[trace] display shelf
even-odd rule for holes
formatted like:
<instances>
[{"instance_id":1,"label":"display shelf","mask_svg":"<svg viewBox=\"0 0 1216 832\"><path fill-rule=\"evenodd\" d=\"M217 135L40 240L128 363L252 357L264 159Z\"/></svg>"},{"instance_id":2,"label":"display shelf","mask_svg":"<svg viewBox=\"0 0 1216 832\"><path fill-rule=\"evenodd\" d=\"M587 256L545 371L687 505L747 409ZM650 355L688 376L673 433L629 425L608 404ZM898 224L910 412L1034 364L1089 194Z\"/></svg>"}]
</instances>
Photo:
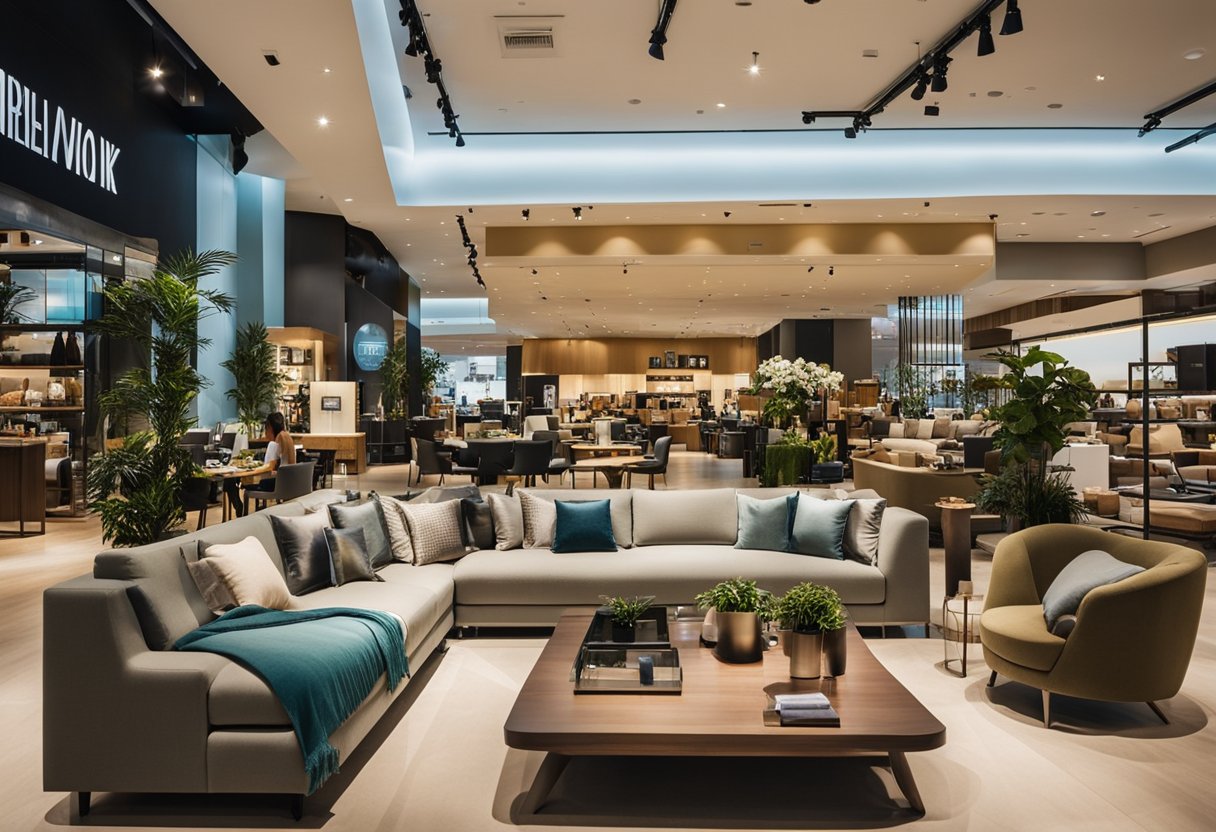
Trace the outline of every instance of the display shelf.
<instances>
[{"instance_id":1,"label":"display shelf","mask_svg":"<svg viewBox=\"0 0 1216 832\"><path fill-rule=\"evenodd\" d=\"M85 409L81 406L0 406L0 412L7 413L44 413L48 412L61 413L83 413Z\"/></svg>"},{"instance_id":2,"label":"display shelf","mask_svg":"<svg viewBox=\"0 0 1216 832\"><path fill-rule=\"evenodd\" d=\"M33 365L11 364L0 363L0 370L25 370L63 372L81 372L86 368L82 365Z\"/></svg>"},{"instance_id":3,"label":"display shelf","mask_svg":"<svg viewBox=\"0 0 1216 832\"><path fill-rule=\"evenodd\" d=\"M0 333L33 332L52 332L85 331L85 325L78 323L7 323L0 325Z\"/></svg>"}]
</instances>

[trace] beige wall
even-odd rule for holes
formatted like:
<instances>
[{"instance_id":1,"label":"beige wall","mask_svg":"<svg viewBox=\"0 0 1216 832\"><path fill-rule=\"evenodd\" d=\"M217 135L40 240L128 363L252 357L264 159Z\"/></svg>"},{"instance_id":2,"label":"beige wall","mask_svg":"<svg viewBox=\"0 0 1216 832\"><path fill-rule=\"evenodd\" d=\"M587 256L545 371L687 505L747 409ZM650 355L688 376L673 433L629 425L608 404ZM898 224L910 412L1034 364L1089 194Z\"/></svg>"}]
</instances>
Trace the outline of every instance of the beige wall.
<instances>
[{"instance_id":1,"label":"beige wall","mask_svg":"<svg viewBox=\"0 0 1216 832\"><path fill-rule=\"evenodd\" d=\"M605 339L531 339L523 341L522 358L523 374L580 375L588 377L617 375L637 377L639 383L628 389L644 389L644 376L648 371L648 356L662 355L668 349L680 354L705 355L709 357L709 373L715 375L732 375L738 373L751 373L757 366L757 351L755 338L661 339L609 338Z\"/></svg>"}]
</instances>

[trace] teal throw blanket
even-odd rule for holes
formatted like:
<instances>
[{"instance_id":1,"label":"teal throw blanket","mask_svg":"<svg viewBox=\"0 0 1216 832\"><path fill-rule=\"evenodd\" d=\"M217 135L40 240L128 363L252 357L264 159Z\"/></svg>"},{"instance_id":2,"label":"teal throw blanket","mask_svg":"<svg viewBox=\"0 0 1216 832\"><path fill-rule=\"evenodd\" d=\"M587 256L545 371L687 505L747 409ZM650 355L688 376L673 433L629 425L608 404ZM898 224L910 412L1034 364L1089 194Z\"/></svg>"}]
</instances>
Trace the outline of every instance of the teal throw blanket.
<instances>
[{"instance_id":1,"label":"teal throw blanket","mask_svg":"<svg viewBox=\"0 0 1216 832\"><path fill-rule=\"evenodd\" d=\"M298 738L309 779L308 794L312 794L327 778L338 771L339 754L327 739L361 704L384 673L391 692L408 672L402 629L395 617L383 612L351 608L325 608L303 611L279 611L248 604L229 611L221 617L181 637L174 646L176 650L218 653L242 664L265 681L283 705Z\"/></svg>"}]
</instances>

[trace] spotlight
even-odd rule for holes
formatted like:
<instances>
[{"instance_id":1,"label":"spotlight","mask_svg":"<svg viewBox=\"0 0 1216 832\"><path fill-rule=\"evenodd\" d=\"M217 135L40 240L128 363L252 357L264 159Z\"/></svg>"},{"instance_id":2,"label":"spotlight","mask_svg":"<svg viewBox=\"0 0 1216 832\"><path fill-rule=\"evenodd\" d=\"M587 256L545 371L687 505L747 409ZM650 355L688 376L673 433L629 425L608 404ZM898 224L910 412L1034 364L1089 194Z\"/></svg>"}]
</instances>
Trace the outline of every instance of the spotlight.
<instances>
[{"instance_id":1,"label":"spotlight","mask_svg":"<svg viewBox=\"0 0 1216 832\"><path fill-rule=\"evenodd\" d=\"M924 116L935 117L940 116L940 107L936 104L932 105L926 105L924 109Z\"/></svg>"},{"instance_id":2,"label":"spotlight","mask_svg":"<svg viewBox=\"0 0 1216 832\"><path fill-rule=\"evenodd\" d=\"M753 62L748 69L749 73L754 76L760 74L760 68L758 64L758 57L759 53L756 51L752 51L753 58Z\"/></svg>"},{"instance_id":3,"label":"spotlight","mask_svg":"<svg viewBox=\"0 0 1216 832\"><path fill-rule=\"evenodd\" d=\"M676 4L676 0L661 0L658 19L649 39L650 47L648 51L649 55L658 60L665 60L663 45L667 43L666 31L671 21Z\"/></svg>"},{"instance_id":4,"label":"spotlight","mask_svg":"<svg viewBox=\"0 0 1216 832\"><path fill-rule=\"evenodd\" d=\"M534 268L531 270L531 274L535 276L536 275L538 275L538 271Z\"/></svg>"},{"instance_id":5,"label":"spotlight","mask_svg":"<svg viewBox=\"0 0 1216 832\"><path fill-rule=\"evenodd\" d=\"M530 209L524 208L526 209L522 209L521 214L522 218L527 222L530 218Z\"/></svg>"},{"instance_id":6,"label":"spotlight","mask_svg":"<svg viewBox=\"0 0 1216 832\"><path fill-rule=\"evenodd\" d=\"M582 221L582 208L577 206L572 208L572 212L576 221Z\"/></svg>"},{"instance_id":7,"label":"spotlight","mask_svg":"<svg viewBox=\"0 0 1216 832\"><path fill-rule=\"evenodd\" d=\"M948 87L948 82L947 77L948 65L954 60L947 55L943 54L935 58L931 86L931 90L938 93L946 91Z\"/></svg>"},{"instance_id":8,"label":"spotlight","mask_svg":"<svg viewBox=\"0 0 1216 832\"><path fill-rule=\"evenodd\" d=\"M458 134L456 137L455 146L458 147L464 147L466 143L462 134Z\"/></svg>"},{"instance_id":9,"label":"spotlight","mask_svg":"<svg viewBox=\"0 0 1216 832\"><path fill-rule=\"evenodd\" d=\"M728 219L731 217L732 213L731 211L723 211L723 216Z\"/></svg>"},{"instance_id":10,"label":"spotlight","mask_svg":"<svg viewBox=\"0 0 1216 832\"><path fill-rule=\"evenodd\" d=\"M623 275L627 275L628 274L628 270L627 266L628 265L624 266L622 271Z\"/></svg>"},{"instance_id":11,"label":"spotlight","mask_svg":"<svg viewBox=\"0 0 1216 832\"><path fill-rule=\"evenodd\" d=\"M830 266L829 269L829 273L828 271L829 276L834 276L834 266Z\"/></svg>"},{"instance_id":12,"label":"spotlight","mask_svg":"<svg viewBox=\"0 0 1216 832\"><path fill-rule=\"evenodd\" d=\"M154 79L159 79L163 76L164 72L162 68L158 65L153 67L149 69L150 76Z\"/></svg>"},{"instance_id":13,"label":"spotlight","mask_svg":"<svg viewBox=\"0 0 1216 832\"><path fill-rule=\"evenodd\" d=\"M926 93L929 83L929 75L922 70L918 75L916 85L911 94L911 98L917 101L922 100Z\"/></svg>"},{"instance_id":14,"label":"spotlight","mask_svg":"<svg viewBox=\"0 0 1216 832\"><path fill-rule=\"evenodd\" d=\"M844 128L844 136L848 139L855 139L857 135L857 131L854 127Z\"/></svg>"},{"instance_id":15,"label":"spotlight","mask_svg":"<svg viewBox=\"0 0 1216 832\"><path fill-rule=\"evenodd\" d=\"M469 207L468 209L467 207L467 212L470 214L474 213L474 209L473 207Z\"/></svg>"},{"instance_id":16,"label":"spotlight","mask_svg":"<svg viewBox=\"0 0 1216 832\"><path fill-rule=\"evenodd\" d=\"M814 265L812 265L808 267L807 272L810 273L814 271Z\"/></svg>"},{"instance_id":17,"label":"spotlight","mask_svg":"<svg viewBox=\"0 0 1216 832\"><path fill-rule=\"evenodd\" d=\"M992 34L991 19L991 15L984 15L980 23L977 55L981 57L995 53L995 47Z\"/></svg>"},{"instance_id":18,"label":"spotlight","mask_svg":"<svg viewBox=\"0 0 1216 832\"><path fill-rule=\"evenodd\" d=\"M234 132L231 136L231 168L234 175L239 174L248 163L249 157L245 149L246 136Z\"/></svg>"},{"instance_id":19,"label":"spotlight","mask_svg":"<svg viewBox=\"0 0 1216 832\"><path fill-rule=\"evenodd\" d=\"M1011 35L1019 33L1023 31L1023 27L1021 15L1018 5L1018 0L1007 0L1006 7L1006 13L999 34L1003 36Z\"/></svg>"}]
</instances>

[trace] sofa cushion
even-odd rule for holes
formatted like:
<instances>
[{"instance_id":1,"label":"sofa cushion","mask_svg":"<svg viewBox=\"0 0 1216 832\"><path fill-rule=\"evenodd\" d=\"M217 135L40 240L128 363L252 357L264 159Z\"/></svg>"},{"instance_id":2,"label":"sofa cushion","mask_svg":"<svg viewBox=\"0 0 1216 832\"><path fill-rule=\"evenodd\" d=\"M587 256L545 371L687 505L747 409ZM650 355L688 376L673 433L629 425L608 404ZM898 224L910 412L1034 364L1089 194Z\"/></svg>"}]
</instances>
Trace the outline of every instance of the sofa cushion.
<instances>
[{"instance_id":1,"label":"sofa cushion","mask_svg":"<svg viewBox=\"0 0 1216 832\"><path fill-rule=\"evenodd\" d=\"M606 497L610 502L613 536L619 548L626 548L634 545L633 522L633 491L629 489L607 490L594 491L594 498ZM539 489L523 489L519 493L528 493L535 497L550 501L562 500L573 501L584 501L590 498L587 489L537 488Z\"/></svg>"},{"instance_id":2,"label":"sofa cushion","mask_svg":"<svg viewBox=\"0 0 1216 832\"><path fill-rule=\"evenodd\" d=\"M584 501L555 501L556 516L552 549L556 553L613 552L618 550L612 531L610 504L608 499Z\"/></svg>"},{"instance_id":3,"label":"sofa cushion","mask_svg":"<svg viewBox=\"0 0 1216 832\"><path fill-rule=\"evenodd\" d=\"M355 528L361 529L372 566L377 569L387 565L393 561L393 552L390 544L384 511L379 500L374 495L368 499L357 503L331 504L328 508L333 527L338 529Z\"/></svg>"},{"instance_id":4,"label":"sofa cushion","mask_svg":"<svg viewBox=\"0 0 1216 832\"><path fill-rule=\"evenodd\" d=\"M521 547L523 543L523 519L521 503L518 495L508 495L489 493L485 496L490 504L495 534L495 550L507 550Z\"/></svg>"},{"instance_id":5,"label":"sofa cushion","mask_svg":"<svg viewBox=\"0 0 1216 832\"><path fill-rule=\"evenodd\" d=\"M464 540L462 510L460 500L449 500L444 502L421 504L406 504L405 512L414 553L414 563L420 565L454 560L463 556L467 550Z\"/></svg>"},{"instance_id":6,"label":"sofa cushion","mask_svg":"<svg viewBox=\"0 0 1216 832\"><path fill-rule=\"evenodd\" d=\"M546 501L529 493L520 493L520 500L524 527L523 544L524 548L547 548L551 546L556 522L556 509L553 501Z\"/></svg>"},{"instance_id":7,"label":"sofa cushion","mask_svg":"<svg viewBox=\"0 0 1216 832\"><path fill-rule=\"evenodd\" d=\"M985 610L981 617L981 624L984 647L1007 661L1019 666L1046 672L1053 668L1065 645L1065 639L1050 633L1044 619L1042 606L1038 604L1004 606Z\"/></svg>"},{"instance_id":8,"label":"sofa cushion","mask_svg":"<svg viewBox=\"0 0 1216 832\"><path fill-rule=\"evenodd\" d=\"M949 419L935 419L932 423L930 438L937 439L945 439L951 437L951 429L952 421Z\"/></svg>"},{"instance_id":9,"label":"sofa cushion","mask_svg":"<svg viewBox=\"0 0 1216 832\"><path fill-rule=\"evenodd\" d=\"M288 609L291 605L291 596L283 576L274 566L265 548L258 539L251 536L237 543L200 545L200 557L209 560L216 575L225 585L238 605L255 605L278 610Z\"/></svg>"},{"instance_id":10,"label":"sofa cushion","mask_svg":"<svg viewBox=\"0 0 1216 832\"><path fill-rule=\"evenodd\" d=\"M1091 590L1104 585L1117 582L1143 571L1143 567L1122 561L1101 550L1089 550L1078 555L1063 568L1049 586L1042 598L1043 612L1048 629L1052 629L1061 616L1075 614L1085 595Z\"/></svg>"},{"instance_id":11,"label":"sofa cushion","mask_svg":"<svg viewBox=\"0 0 1216 832\"><path fill-rule=\"evenodd\" d=\"M790 546L790 521L792 512L797 504L798 496L794 494L767 499L759 499L737 493L738 532L735 547L742 549L754 549L787 552Z\"/></svg>"},{"instance_id":12,"label":"sofa cushion","mask_svg":"<svg viewBox=\"0 0 1216 832\"><path fill-rule=\"evenodd\" d=\"M906 452L919 453L923 455L935 455L937 451L937 445L931 441L911 438L900 439L896 438L888 438L882 440L881 444L884 449L890 452Z\"/></svg>"},{"instance_id":13,"label":"sofa cushion","mask_svg":"<svg viewBox=\"0 0 1216 832\"><path fill-rule=\"evenodd\" d=\"M879 535L882 517L886 507L886 500L881 498L875 499L852 499L853 504L848 516L843 541L845 554L868 565L876 563L879 541Z\"/></svg>"},{"instance_id":14,"label":"sofa cushion","mask_svg":"<svg viewBox=\"0 0 1216 832\"><path fill-rule=\"evenodd\" d=\"M301 595L332 585L332 566L324 532L329 523L326 511L314 511L298 517L287 517L271 516L270 519L286 574L287 585L293 595Z\"/></svg>"},{"instance_id":15,"label":"sofa cushion","mask_svg":"<svg viewBox=\"0 0 1216 832\"><path fill-rule=\"evenodd\" d=\"M760 587L781 594L800 581L812 581L834 587L848 604L883 604L887 579L877 568L851 560L834 560L773 551L736 549L731 546L684 544L630 548L611 553L584 553L574 557L554 553L547 549L518 549L505 552L489 551L473 552L455 565L458 601L462 605L598 606L603 595L654 596L657 604L691 604L695 595L719 582L742 575L758 580ZM545 581L536 580L537 575L546 575Z\"/></svg>"},{"instance_id":16,"label":"sofa cushion","mask_svg":"<svg viewBox=\"0 0 1216 832\"><path fill-rule=\"evenodd\" d=\"M978 434L982 426L982 422L971 419L959 420L952 422L954 438L959 439L965 436L974 435Z\"/></svg>"},{"instance_id":17,"label":"sofa cushion","mask_svg":"<svg viewBox=\"0 0 1216 832\"><path fill-rule=\"evenodd\" d=\"M385 522L385 527L388 534L392 559L399 562L412 563L414 555L404 511L405 502L389 496L376 494L376 499L380 502Z\"/></svg>"},{"instance_id":18,"label":"sofa cushion","mask_svg":"<svg viewBox=\"0 0 1216 832\"><path fill-rule=\"evenodd\" d=\"M839 559L843 559L845 555L843 541L849 515L853 504L852 500L817 500L805 495L799 495L796 505L791 532L790 550L801 554Z\"/></svg>"},{"instance_id":19,"label":"sofa cushion","mask_svg":"<svg viewBox=\"0 0 1216 832\"><path fill-rule=\"evenodd\" d=\"M887 437L892 438L904 438L906 430L904 423L900 422L892 422L889 427L887 434Z\"/></svg>"},{"instance_id":20,"label":"sofa cushion","mask_svg":"<svg viewBox=\"0 0 1216 832\"><path fill-rule=\"evenodd\" d=\"M328 548L333 576L333 584L337 586L360 581L379 581L371 562L371 556L367 549L366 542L362 528L333 528L327 527L322 530Z\"/></svg>"},{"instance_id":21,"label":"sofa cushion","mask_svg":"<svg viewBox=\"0 0 1216 832\"><path fill-rule=\"evenodd\" d=\"M636 546L676 544L715 544L733 546L737 538L737 509L734 489L704 489L687 491L673 490L657 491L637 490L633 497L633 539Z\"/></svg>"},{"instance_id":22,"label":"sofa cushion","mask_svg":"<svg viewBox=\"0 0 1216 832\"><path fill-rule=\"evenodd\" d=\"M492 513L489 503L479 497L475 498L461 498L461 511L464 524L465 543L467 548L478 549L494 549L496 543Z\"/></svg>"}]
</instances>

